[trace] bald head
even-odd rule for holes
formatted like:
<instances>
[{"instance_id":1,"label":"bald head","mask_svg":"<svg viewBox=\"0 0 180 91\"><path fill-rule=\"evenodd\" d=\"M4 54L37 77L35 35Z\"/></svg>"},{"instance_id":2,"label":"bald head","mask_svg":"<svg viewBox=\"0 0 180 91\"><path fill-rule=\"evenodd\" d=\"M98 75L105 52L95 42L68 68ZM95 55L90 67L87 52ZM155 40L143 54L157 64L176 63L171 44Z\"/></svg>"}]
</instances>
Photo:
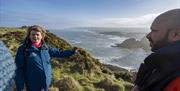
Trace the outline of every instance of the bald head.
<instances>
[{"instance_id":1,"label":"bald head","mask_svg":"<svg viewBox=\"0 0 180 91\"><path fill-rule=\"evenodd\" d=\"M151 48L152 46L152 51L156 50L160 48L161 48L169 43L176 42L174 41L179 41L180 39L180 9L174 9L169 11L168 11L159 15L153 22L151 26L151 31L146 37L149 39L150 43Z\"/></svg>"},{"instance_id":2,"label":"bald head","mask_svg":"<svg viewBox=\"0 0 180 91\"><path fill-rule=\"evenodd\" d=\"M166 12L161 14L153 21L152 26L156 26L159 27L164 30L175 29L177 29L177 27L180 31L180 9L172 9L174 10L170 10Z\"/></svg>"}]
</instances>

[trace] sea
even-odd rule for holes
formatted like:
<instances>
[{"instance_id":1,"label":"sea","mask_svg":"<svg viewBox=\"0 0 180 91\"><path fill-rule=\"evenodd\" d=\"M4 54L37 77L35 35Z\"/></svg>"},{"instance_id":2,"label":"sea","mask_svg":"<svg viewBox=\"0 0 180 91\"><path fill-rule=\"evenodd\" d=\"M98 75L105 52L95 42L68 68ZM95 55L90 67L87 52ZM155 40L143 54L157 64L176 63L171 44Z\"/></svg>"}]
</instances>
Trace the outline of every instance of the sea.
<instances>
[{"instance_id":1,"label":"sea","mask_svg":"<svg viewBox=\"0 0 180 91\"><path fill-rule=\"evenodd\" d=\"M101 63L108 64L124 68L128 70L135 70L137 71L140 65L143 61L150 53L141 48L130 49L117 47L112 47L114 46L118 43L119 44L126 40L127 39L131 38L135 38L137 40L141 40L144 36L145 38L146 34L150 31L148 28L71 28L67 29L62 29L56 30L58 29L54 29L48 30L51 32L64 39L68 42L74 46L77 46L83 48L88 52L94 57L100 61Z\"/></svg>"}]
</instances>

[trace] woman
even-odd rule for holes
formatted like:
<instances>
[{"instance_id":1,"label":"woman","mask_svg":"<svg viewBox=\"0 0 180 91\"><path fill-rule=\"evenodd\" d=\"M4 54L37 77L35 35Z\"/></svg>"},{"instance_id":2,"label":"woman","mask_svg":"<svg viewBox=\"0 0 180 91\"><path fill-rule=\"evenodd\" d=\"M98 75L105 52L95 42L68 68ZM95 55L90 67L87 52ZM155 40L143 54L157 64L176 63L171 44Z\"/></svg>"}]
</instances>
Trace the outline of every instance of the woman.
<instances>
[{"instance_id":1,"label":"woman","mask_svg":"<svg viewBox=\"0 0 180 91\"><path fill-rule=\"evenodd\" d=\"M16 66L17 66L15 79L17 91L22 91L24 88L24 84L28 91L47 91L49 86L51 82L51 68L50 57L67 57L72 55L78 50L76 49L68 50L64 50L64 51L56 49L46 45L45 41L44 41L46 30L41 27L37 25L35 25L28 28L26 37L23 43L18 49L15 60Z\"/></svg>"}]
</instances>

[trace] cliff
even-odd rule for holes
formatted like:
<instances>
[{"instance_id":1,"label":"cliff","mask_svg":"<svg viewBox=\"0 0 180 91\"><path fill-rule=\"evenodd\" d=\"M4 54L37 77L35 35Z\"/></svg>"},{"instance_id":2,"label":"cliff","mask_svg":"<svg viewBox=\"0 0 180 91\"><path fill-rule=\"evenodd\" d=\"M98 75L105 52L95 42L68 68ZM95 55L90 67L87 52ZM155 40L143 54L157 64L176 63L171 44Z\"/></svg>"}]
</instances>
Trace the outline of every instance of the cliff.
<instances>
[{"instance_id":1,"label":"cliff","mask_svg":"<svg viewBox=\"0 0 180 91\"><path fill-rule=\"evenodd\" d=\"M112 67L105 65L101 64L98 60L98 59L93 58L85 49L80 48L80 52L68 58L60 58L62 59L57 58L53 58L51 62L53 70L52 87L49 88L50 91L101 91L129 91L132 87L133 86L132 81L132 77L130 73L126 70L121 68L116 68L116 70L110 69ZM2 40L5 44L14 58L18 47L24 38L26 28L0 28L0 40ZM73 48L73 46L62 38L58 37L50 32L48 32L45 39L46 43L47 43L57 48L62 49L66 49Z\"/></svg>"}]
</instances>

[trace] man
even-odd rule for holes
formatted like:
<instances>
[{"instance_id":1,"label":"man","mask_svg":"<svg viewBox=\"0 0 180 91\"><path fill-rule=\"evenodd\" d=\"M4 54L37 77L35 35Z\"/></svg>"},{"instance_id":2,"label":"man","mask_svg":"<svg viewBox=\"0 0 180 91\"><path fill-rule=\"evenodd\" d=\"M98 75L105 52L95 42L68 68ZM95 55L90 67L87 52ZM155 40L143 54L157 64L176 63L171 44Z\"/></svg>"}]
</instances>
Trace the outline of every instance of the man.
<instances>
[{"instance_id":1,"label":"man","mask_svg":"<svg viewBox=\"0 0 180 91\"><path fill-rule=\"evenodd\" d=\"M153 22L151 26L151 32L146 36L150 42L151 49L153 53L148 56L141 65L137 74L137 76L135 82L135 87L131 90L134 91L180 91L180 9L175 9L168 11L158 16Z\"/></svg>"}]
</instances>

